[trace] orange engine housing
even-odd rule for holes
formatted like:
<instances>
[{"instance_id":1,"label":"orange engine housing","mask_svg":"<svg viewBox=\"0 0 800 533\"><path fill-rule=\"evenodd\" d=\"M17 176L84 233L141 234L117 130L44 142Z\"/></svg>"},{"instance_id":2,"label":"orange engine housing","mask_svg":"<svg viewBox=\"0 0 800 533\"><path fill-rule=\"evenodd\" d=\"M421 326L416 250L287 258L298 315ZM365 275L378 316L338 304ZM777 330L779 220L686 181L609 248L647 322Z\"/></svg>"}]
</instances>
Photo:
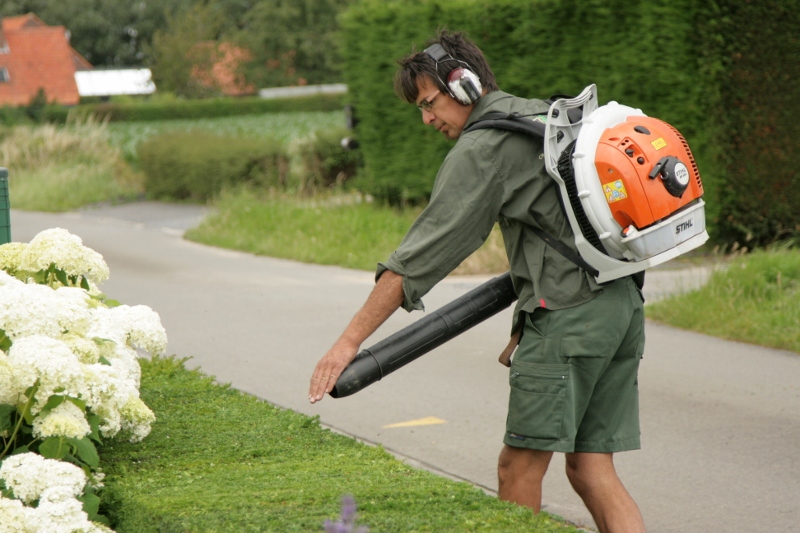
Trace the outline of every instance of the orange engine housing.
<instances>
[{"instance_id":1,"label":"orange engine housing","mask_svg":"<svg viewBox=\"0 0 800 533\"><path fill-rule=\"evenodd\" d=\"M703 195L703 187L695 160L684 137L672 126L658 119L642 116L630 116L626 121L605 130L598 144L595 159L595 165L613 217L623 229L631 225L640 230L670 215ZM667 155L677 157L689 170L689 183L681 196L677 198L668 192L660 178L651 179L649 175L656 163Z\"/></svg>"}]
</instances>

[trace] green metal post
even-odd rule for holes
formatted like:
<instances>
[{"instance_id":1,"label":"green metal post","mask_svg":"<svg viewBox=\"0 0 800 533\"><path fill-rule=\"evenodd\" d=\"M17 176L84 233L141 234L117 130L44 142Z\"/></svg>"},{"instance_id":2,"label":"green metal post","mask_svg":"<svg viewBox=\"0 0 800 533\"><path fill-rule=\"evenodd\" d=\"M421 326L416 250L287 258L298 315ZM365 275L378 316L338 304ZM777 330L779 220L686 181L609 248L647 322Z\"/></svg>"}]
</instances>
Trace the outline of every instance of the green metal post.
<instances>
[{"instance_id":1,"label":"green metal post","mask_svg":"<svg viewBox=\"0 0 800 533\"><path fill-rule=\"evenodd\" d=\"M5 168L0 168L0 244L11 243L10 201L9 201L8 178L8 170Z\"/></svg>"}]
</instances>

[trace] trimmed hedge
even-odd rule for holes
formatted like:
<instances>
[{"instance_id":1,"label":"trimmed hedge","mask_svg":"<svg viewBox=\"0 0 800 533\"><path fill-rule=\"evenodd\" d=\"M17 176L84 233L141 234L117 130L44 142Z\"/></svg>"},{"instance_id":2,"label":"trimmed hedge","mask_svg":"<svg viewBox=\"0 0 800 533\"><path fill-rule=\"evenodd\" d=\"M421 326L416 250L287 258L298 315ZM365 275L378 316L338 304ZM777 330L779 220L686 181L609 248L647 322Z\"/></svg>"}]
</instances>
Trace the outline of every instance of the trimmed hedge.
<instances>
[{"instance_id":1,"label":"trimmed hedge","mask_svg":"<svg viewBox=\"0 0 800 533\"><path fill-rule=\"evenodd\" d=\"M118 103L109 102L90 104L82 104L71 108L60 106L49 106L44 109L43 116L49 122L64 123L71 110L80 114L96 114L99 118L114 121L146 121L180 119L193 119L281 112L314 111L331 111L343 109L346 94L320 94L308 96L274 99L265 99L254 97L164 101L146 101Z\"/></svg>"},{"instance_id":2,"label":"trimmed hedge","mask_svg":"<svg viewBox=\"0 0 800 533\"><path fill-rule=\"evenodd\" d=\"M716 140L720 150L719 162L726 170L726 183L721 192L719 217L717 225L718 236L726 242L738 242L751 248L790 238L800 245L800 104L800 0L762 0L755 2L740 0L716 1L718 8L712 15L707 34L714 39L709 43L716 62L716 80L722 104L714 110L718 126Z\"/></svg>"},{"instance_id":3,"label":"trimmed hedge","mask_svg":"<svg viewBox=\"0 0 800 533\"><path fill-rule=\"evenodd\" d=\"M155 198L202 201L215 197L222 189L239 184L248 183L263 187L285 187L289 164L284 144L271 139L253 139L241 136L223 136L200 130L183 132L171 132L150 137L141 144L138 150L141 166L146 176L145 186L148 196Z\"/></svg>"},{"instance_id":4,"label":"trimmed hedge","mask_svg":"<svg viewBox=\"0 0 800 533\"><path fill-rule=\"evenodd\" d=\"M419 200L428 196L436 171L452 144L431 128L423 125L418 110L395 97L391 82L398 59L414 50L421 50L440 26L466 31L484 51L503 90L524 97L546 98L554 94L576 94L592 82L597 84L601 101L617 100L675 124L694 146L702 145L705 126L700 99L706 88L697 82L698 58L692 32L693 0L675 0L666 5L648 2L612 1L446 0L381 2L377 0L364 0L346 12L342 19L346 84L361 121L357 128L364 155L366 172L362 184L372 193L386 198ZM701 149L697 155L703 169L703 162Z\"/></svg>"},{"instance_id":5,"label":"trimmed hedge","mask_svg":"<svg viewBox=\"0 0 800 533\"><path fill-rule=\"evenodd\" d=\"M437 170L452 144L431 128L423 126L418 111L395 97L391 83L398 59L414 50L421 50L439 27L466 31L484 51L503 90L524 97L546 98L554 94L576 94L591 82L597 85L602 104L613 99L670 122L682 132L691 146L703 178L711 233L721 238L742 240L749 234L758 243L800 234L797 228L790 230L798 211L797 167L800 160L796 142L800 101L797 84L797 68L800 0L771 0L751 4L744 0L725 0L711 3L698 0L645 1L641 0L452 0L398 1L363 0L343 13L341 39L350 102L356 106L360 121L357 129L363 152L365 170L356 183L366 191L392 202L423 201L429 194ZM761 184L758 194L752 195L753 184Z\"/></svg>"}]
</instances>

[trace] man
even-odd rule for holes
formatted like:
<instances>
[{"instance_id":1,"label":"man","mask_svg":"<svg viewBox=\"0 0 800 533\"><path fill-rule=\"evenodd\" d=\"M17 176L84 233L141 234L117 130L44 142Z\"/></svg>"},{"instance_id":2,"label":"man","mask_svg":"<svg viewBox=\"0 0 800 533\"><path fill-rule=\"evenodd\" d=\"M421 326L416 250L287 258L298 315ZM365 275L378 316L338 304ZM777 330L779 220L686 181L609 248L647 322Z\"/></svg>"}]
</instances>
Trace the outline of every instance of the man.
<instances>
[{"instance_id":1,"label":"man","mask_svg":"<svg viewBox=\"0 0 800 533\"><path fill-rule=\"evenodd\" d=\"M592 277L538 238L531 227L541 228L574 250L574 235L562 209L556 185L544 168L542 141L531 136L493 129L481 129L464 133L466 127L491 110L528 115L547 112L548 105L542 101L521 99L500 91L482 52L460 33L442 32L426 51L402 59L394 82L397 95L420 108L423 121L456 142L439 170L428 206L414 223L398 249L377 269L376 286L342 335L317 364L311 380L309 399L313 403L321 400L355 356L360 346L400 305L407 310L422 309L420 298L483 243L497 220L502 232L518 299L510 343L501 359L503 363L519 341L511 366L511 388L506 432L498 466L500 498L540 510L542 481L554 451L566 453L568 479L587 506L602 533L643 533L642 514L616 475L612 453L639 448L637 371L644 344L642 299L639 290L629 277L601 286Z\"/></svg>"}]
</instances>

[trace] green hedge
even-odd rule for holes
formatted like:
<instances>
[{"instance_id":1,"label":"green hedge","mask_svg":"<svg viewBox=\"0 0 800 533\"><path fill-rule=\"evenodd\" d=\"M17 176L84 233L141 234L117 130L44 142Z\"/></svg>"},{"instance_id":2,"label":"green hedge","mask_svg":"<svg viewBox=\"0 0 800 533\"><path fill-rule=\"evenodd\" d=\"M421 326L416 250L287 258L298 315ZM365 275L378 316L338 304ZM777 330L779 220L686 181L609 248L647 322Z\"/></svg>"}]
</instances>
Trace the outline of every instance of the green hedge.
<instances>
[{"instance_id":1,"label":"green hedge","mask_svg":"<svg viewBox=\"0 0 800 533\"><path fill-rule=\"evenodd\" d=\"M707 29L710 47L714 55L716 80L722 103L715 111L717 120L716 143L720 148L719 161L726 171L726 184L722 191L717 229L721 239L750 247L761 246L780 239L792 239L800 245L800 96L800 0L760 0L756 2L741 0L722 0L716 2L717 8L709 18L715 23Z\"/></svg>"},{"instance_id":2,"label":"green hedge","mask_svg":"<svg viewBox=\"0 0 800 533\"><path fill-rule=\"evenodd\" d=\"M788 80L797 78L799 0L771 1L750 4L743 0L704 2L700 0L625 0L398 0L390 2L363 0L343 14L341 40L350 101L356 108L361 121L357 128L366 167L357 184L369 192L392 201L424 200L429 194L436 171L452 144L431 128L423 126L418 110L394 97L392 83L397 59L414 50L420 50L439 27L466 31L484 51L503 90L522 96L545 98L555 94L577 94L585 85L596 83L602 104L613 99L670 122L684 134L693 150L704 181L711 233L730 239L743 237L743 230L763 235L758 241L774 239L778 224L786 237L792 212L797 213L797 151L797 121L789 118L800 116L798 88ZM776 184L765 188L784 194L747 198L740 184L750 181ZM750 205L761 198L771 217L758 229L741 215L746 211L751 218L767 217ZM777 147L762 135L770 130L782 136ZM753 113L745 119L730 110L741 101L741 110ZM733 122L741 144L729 145Z\"/></svg>"},{"instance_id":3,"label":"green hedge","mask_svg":"<svg viewBox=\"0 0 800 533\"><path fill-rule=\"evenodd\" d=\"M223 136L200 130L184 132L174 132L157 135L147 139L139 146L139 159L146 178L145 186L148 196L167 199L187 199L197 201L205 201L217 195L223 188L247 182L262 187L285 187L289 164L285 146L278 141L270 139L253 139L242 136Z\"/></svg>"},{"instance_id":4,"label":"green hedge","mask_svg":"<svg viewBox=\"0 0 800 533\"><path fill-rule=\"evenodd\" d=\"M699 99L705 91L694 75L699 66L692 31L692 0L676 0L664 6L647 2L599 1L448 0L419 2L364 0L346 12L342 19L346 83L361 120L357 131L363 147L366 169L362 184L374 193L391 198L424 199L429 193L435 173L452 144L431 128L423 126L418 110L394 97L391 80L396 69L395 61L412 51L412 44L420 51L439 26L466 31L485 52L502 89L520 96L546 98L553 94L576 94L590 83L597 83L601 101L617 100L674 123L694 144L702 144L705 127Z\"/></svg>"},{"instance_id":5,"label":"green hedge","mask_svg":"<svg viewBox=\"0 0 800 533\"><path fill-rule=\"evenodd\" d=\"M281 112L312 111L331 111L343 108L346 95L338 94L322 94L308 96L273 99L264 99L255 97L162 101L146 101L118 103L110 102L78 105L72 108L60 106L48 106L43 113L45 121L63 123L71 111L80 114L92 113L101 118L107 118L112 121L147 121L177 119L193 119Z\"/></svg>"}]
</instances>

